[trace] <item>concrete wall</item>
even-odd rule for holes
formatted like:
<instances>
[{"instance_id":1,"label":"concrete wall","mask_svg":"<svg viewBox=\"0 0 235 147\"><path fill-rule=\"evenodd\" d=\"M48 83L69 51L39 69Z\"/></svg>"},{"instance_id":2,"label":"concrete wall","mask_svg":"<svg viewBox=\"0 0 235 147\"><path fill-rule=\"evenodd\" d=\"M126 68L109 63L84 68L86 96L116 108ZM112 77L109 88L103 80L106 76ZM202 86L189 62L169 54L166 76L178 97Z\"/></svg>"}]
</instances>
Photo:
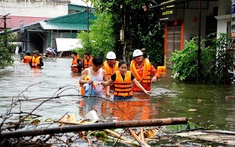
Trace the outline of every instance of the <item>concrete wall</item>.
<instances>
[{"instance_id":1,"label":"concrete wall","mask_svg":"<svg viewBox=\"0 0 235 147\"><path fill-rule=\"evenodd\" d=\"M50 18L68 14L68 3L71 1L63 0L0 0L0 15L5 15L9 13L10 13L11 16L23 16L42 17L48 17Z\"/></svg>"},{"instance_id":2,"label":"concrete wall","mask_svg":"<svg viewBox=\"0 0 235 147\"><path fill-rule=\"evenodd\" d=\"M184 17L185 29L184 31L185 35L185 39L186 39L191 36L198 36L199 32L199 13L198 9L186 9L185 12L185 19ZM207 10L207 5L205 1L203 4L202 2L201 19L201 37L204 38L206 34L205 35L206 29L206 17L209 16L213 16L214 10L214 8L218 6L218 3L216 2L210 2L208 6L209 6ZM190 4L192 8L193 7L198 8L199 3L197 2L195 2ZM197 21L194 21L195 20Z\"/></svg>"},{"instance_id":3,"label":"concrete wall","mask_svg":"<svg viewBox=\"0 0 235 147\"><path fill-rule=\"evenodd\" d=\"M218 23L217 24L217 32L222 33L227 33L228 22L230 25L231 23L231 0L219 0L219 3L218 16L214 17L216 18Z\"/></svg>"}]
</instances>

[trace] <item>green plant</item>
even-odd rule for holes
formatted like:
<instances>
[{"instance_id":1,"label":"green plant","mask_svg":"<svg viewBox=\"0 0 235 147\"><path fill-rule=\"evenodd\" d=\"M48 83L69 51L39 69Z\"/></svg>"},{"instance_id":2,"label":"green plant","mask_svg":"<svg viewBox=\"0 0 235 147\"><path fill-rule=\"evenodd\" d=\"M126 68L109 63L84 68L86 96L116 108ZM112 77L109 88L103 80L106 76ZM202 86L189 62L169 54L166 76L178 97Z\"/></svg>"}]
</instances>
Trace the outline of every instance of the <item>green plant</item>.
<instances>
[{"instance_id":1,"label":"green plant","mask_svg":"<svg viewBox=\"0 0 235 147\"><path fill-rule=\"evenodd\" d=\"M230 39L227 39L226 34L220 33L218 38L216 38L212 39L213 45L201 49L201 53L200 60L201 58L200 66L200 70L198 74L198 66L197 62L198 50L197 38L195 37L191 40L190 41L186 41L186 45L184 49L182 50L173 52L171 60L173 64L172 70L173 78L183 81L188 82L195 82L199 76L199 79L200 83L210 84L214 84L231 83L233 80L233 75L230 70L233 70L234 53L232 52L227 52L227 48L230 43ZM206 39L201 42L201 46L208 40Z\"/></svg>"},{"instance_id":2,"label":"green plant","mask_svg":"<svg viewBox=\"0 0 235 147\"><path fill-rule=\"evenodd\" d=\"M13 34L9 33L11 32L7 30L5 30L7 34L7 37L4 36L6 35L0 35L0 68L5 68L7 66L13 65L14 61L12 57L12 54L15 48L15 45L11 44L11 42L15 39Z\"/></svg>"},{"instance_id":3,"label":"green plant","mask_svg":"<svg viewBox=\"0 0 235 147\"><path fill-rule=\"evenodd\" d=\"M96 14L97 18L91 27L90 32L87 32L83 31L79 33L78 32L77 38L81 39L82 41L83 48L78 50L79 54L82 55L86 51L90 52L93 56L99 56L105 58L106 53L110 51L114 50L115 39L113 33L113 28L112 30L113 24L112 19L112 15L104 12L105 13L100 13Z\"/></svg>"}]
</instances>

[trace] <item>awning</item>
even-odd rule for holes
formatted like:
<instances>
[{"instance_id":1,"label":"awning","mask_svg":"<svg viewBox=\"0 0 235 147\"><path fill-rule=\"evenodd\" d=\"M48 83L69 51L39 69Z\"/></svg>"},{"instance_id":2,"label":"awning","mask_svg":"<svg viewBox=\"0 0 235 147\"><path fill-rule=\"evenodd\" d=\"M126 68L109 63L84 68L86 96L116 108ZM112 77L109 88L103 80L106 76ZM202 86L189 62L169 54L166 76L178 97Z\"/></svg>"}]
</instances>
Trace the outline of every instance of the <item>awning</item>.
<instances>
[{"instance_id":1,"label":"awning","mask_svg":"<svg viewBox=\"0 0 235 147\"><path fill-rule=\"evenodd\" d=\"M81 43L81 40L76 38L56 38L57 52L68 51L79 48L82 48L83 47Z\"/></svg>"},{"instance_id":2,"label":"awning","mask_svg":"<svg viewBox=\"0 0 235 147\"><path fill-rule=\"evenodd\" d=\"M86 30L87 28L87 24L80 24L64 23L52 23L44 22L40 22L41 27L45 30Z\"/></svg>"}]
</instances>

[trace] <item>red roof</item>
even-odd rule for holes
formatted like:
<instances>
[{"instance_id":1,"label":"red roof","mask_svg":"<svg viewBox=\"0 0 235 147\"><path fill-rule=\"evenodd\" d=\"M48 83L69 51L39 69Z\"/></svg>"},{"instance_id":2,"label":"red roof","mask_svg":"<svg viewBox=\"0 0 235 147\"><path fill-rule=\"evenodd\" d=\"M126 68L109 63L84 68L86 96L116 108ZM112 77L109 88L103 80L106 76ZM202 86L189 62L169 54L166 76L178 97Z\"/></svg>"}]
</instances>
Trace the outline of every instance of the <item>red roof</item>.
<instances>
[{"instance_id":1,"label":"red roof","mask_svg":"<svg viewBox=\"0 0 235 147\"><path fill-rule=\"evenodd\" d=\"M26 25L41 21L46 20L44 19L49 19L45 17L35 17L19 16L10 16L10 15L5 18L7 18L6 22L7 22L6 24L7 28L13 28L20 27L20 21L24 20L23 21L23 24ZM4 17L0 16L1 20L0 18L0 29L4 28L4 20L2 18Z\"/></svg>"}]
</instances>

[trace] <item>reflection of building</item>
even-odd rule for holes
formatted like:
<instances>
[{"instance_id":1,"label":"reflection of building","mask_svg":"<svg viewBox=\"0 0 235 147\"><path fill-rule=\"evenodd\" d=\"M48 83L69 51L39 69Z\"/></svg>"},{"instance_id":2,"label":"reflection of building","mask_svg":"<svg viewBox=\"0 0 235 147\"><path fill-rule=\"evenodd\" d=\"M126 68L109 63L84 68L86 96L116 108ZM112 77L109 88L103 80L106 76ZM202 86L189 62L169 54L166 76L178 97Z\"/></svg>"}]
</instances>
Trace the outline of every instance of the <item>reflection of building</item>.
<instances>
[{"instance_id":1,"label":"reflection of building","mask_svg":"<svg viewBox=\"0 0 235 147\"><path fill-rule=\"evenodd\" d=\"M199 32L199 25L201 29L201 37L204 38L211 33L219 32L224 33L230 33L231 27L231 0L162 0L161 3L155 6L152 6L152 9L161 9L159 16L161 16L160 20L164 22L165 24L164 34L165 38L164 43L164 53L165 59L164 63L167 67L171 67L171 63L169 60L174 50L180 50L184 48L186 38L187 40L194 36L198 36ZM200 9L199 1L201 1L201 9ZM210 45L211 42L207 42L206 45ZM201 24L199 24L200 17L201 19ZM199 12L201 12L201 18L199 15ZM210 37L216 37L215 35Z\"/></svg>"}]
</instances>

